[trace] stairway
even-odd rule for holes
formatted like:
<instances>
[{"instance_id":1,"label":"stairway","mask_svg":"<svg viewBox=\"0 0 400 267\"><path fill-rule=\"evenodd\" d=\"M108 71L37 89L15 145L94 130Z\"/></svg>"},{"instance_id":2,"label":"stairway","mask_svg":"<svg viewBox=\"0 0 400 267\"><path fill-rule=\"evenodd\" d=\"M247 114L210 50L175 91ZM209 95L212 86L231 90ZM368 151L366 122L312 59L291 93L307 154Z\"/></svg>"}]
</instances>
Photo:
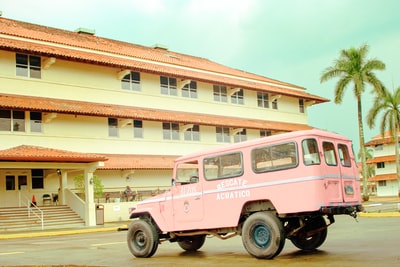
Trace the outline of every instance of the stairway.
<instances>
[{"instance_id":1,"label":"stairway","mask_svg":"<svg viewBox=\"0 0 400 267\"><path fill-rule=\"evenodd\" d=\"M2 207L0 210L0 232L19 231L42 230L41 219L31 213L28 217L28 211L27 207ZM84 221L68 206L62 205L57 206L40 206L39 209L43 210L44 224L44 229L67 228L84 227Z\"/></svg>"}]
</instances>

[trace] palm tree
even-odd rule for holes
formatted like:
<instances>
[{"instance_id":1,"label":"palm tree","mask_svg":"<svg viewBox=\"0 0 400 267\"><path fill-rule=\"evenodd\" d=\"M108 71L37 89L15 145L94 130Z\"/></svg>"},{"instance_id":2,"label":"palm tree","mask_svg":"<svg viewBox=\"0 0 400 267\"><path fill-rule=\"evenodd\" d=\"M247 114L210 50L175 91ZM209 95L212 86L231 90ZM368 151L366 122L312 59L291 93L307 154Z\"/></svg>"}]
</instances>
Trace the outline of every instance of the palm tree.
<instances>
[{"instance_id":1,"label":"palm tree","mask_svg":"<svg viewBox=\"0 0 400 267\"><path fill-rule=\"evenodd\" d=\"M398 194L400 197L400 177L399 173L400 169L399 164L399 135L398 135L400 123L400 86L392 94L385 88L383 88L382 93L374 98L374 103L368 114L367 118L367 122L370 128L374 128L377 115L383 112L382 119L380 125L380 131L383 138L386 130L388 128L391 134L392 138L394 138L395 150L396 169L397 179L399 185L399 189Z\"/></svg>"},{"instance_id":2,"label":"palm tree","mask_svg":"<svg viewBox=\"0 0 400 267\"><path fill-rule=\"evenodd\" d=\"M367 169L365 152L364 147L364 133L362 115L362 104L361 97L365 90L367 85L371 85L374 90L379 94L383 86L381 82L374 73L375 70L385 70L385 64L378 59L367 60L367 54L369 50L369 45L362 45L359 49L352 47L347 50L342 50L338 59L335 60L333 65L325 69L321 75L320 82L325 82L333 78L339 78L335 86L335 95L334 102L341 105L345 90L351 83L353 86L353 92L357 102L359 138L361 153L362 170L363 180L363 199L368 200L367 185L367 177L366 173Z\"/></svg>"}]
</instances>

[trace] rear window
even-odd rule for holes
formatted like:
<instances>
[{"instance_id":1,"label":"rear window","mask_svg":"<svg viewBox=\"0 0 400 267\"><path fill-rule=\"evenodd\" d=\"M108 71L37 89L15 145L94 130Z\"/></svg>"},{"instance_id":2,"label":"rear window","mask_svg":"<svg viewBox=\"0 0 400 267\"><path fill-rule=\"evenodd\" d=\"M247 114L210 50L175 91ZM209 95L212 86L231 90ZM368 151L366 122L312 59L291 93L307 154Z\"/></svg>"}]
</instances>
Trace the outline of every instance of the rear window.
<instances>
[{"instance_id":1,"label":"rear window","mask_svg":"<svg viewBox=\"0 0 400 267\"><path fill-rule=\"evenodd\" d=\"M349 151L347 146L343 144L338 144L338 152L340 161L342 166L347 167L351 167L351 163Z\"/></svg>"},{"instance_id":2,"label":"rear window","mask_svg":"<svg viewBox=\"0 0 400 267\"><path fill-rule=\"evenodd\" d=\"M252 155L251 153L252 161L252 165L253 171L257 173L264 172L293 168L297 166L298 162L296 143L292 142L287 142L289 143L285 143L267 146L257 148L252 150Z\"/></svg>"},{"instance_id":3,"label":"rear window","mask_svg":"<svg viewBox=\"0 0 400 267\"><path fill-rule=\"evenodd\" d=\"M333 143L329 142L323 142L323 151L326 164L332 166L336 166L337 164L337 159L335 151L335 147L334 147Z\"/></svg>"},{"instance_id":4,"label":"rear window","mask_svg":"<svg viewBox=\"0 0 400 267\"><path fill-rule=\"evenodd\" d=\"M320 164L320 158L317 141L314 139L306 139L302 141L303 159L305 165L316 165Z\"/></svg>"}]
</instances>

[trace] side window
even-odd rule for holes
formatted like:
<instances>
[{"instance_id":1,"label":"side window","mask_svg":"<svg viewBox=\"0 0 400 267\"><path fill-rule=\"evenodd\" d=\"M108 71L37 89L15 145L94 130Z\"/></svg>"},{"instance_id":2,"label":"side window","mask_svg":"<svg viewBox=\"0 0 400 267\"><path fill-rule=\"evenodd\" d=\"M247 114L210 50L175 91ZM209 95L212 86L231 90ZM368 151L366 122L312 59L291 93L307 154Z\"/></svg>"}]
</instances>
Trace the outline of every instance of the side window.
<instances>
[{"instance_id":1,"label":"side window","mask_svg":"<svg viewBox=\"0 0 400 267\"><path fill-rule=\"evenodd\" d=\"M336 166L337 164L337 160L335 150L333 143L327 142L323 142L323 151L326 164L332 166Z\"/></svg>"},{"instance_id":2,"label":"side window","mask_svg":"<svg viewBox=\"0 0 400 267\"><path fill-rule=\"evenodd\" d=\"M240 152L234 153L209 157L204 159L204 168L205 178L208 180L214 180L218 179L234 177L239 176L243 174L243 165L242 156Z\"/></svg>"},{"instance_id":3,"label":"side window","mask_svg":"<svg viewBox=\"0 0 400 267\"><path fill-rule=\"evenodd\" d=\"M343 144L339 144L338 147L338 152L340 161L342 165L343 166L347 167L351 167L351 162L349 153L348 148L347 146Z\"/></svg>"},{"instance_id":4,"label":"side window","mask_svg":"<svg viewBox=\"0 0 400 267\"><path fill-rule=\"evenodd\" d=\"M320 164L320 157L318 149L317 141L314 139L306 139L302 141L303 159L305 165L311 165Z\"/></svg>"},{"instance_id":5,"label":"side window","mask_svg":"<svg viewBox=\"0 0 400 267\"><path fill-rule=\"evenodd\" d=\"M176 183L186 184L191 183L196 183L199 181L198 166L198 161L195 161L191 162L179 163L176 169Z\"/></svg>"},{"instance_id":6,"label":"side window","mask_svg":"<svg viewBox=\"0 0 400 267\"><path fill-rule=\"evenodd\" d=\"M252 151L252 165L254 171L258 173L284 169L293 168L297 166L298 162L296 145L293 141L289 143L286 143L269 146L257 148Z\"/></svg>"}]
</instances>

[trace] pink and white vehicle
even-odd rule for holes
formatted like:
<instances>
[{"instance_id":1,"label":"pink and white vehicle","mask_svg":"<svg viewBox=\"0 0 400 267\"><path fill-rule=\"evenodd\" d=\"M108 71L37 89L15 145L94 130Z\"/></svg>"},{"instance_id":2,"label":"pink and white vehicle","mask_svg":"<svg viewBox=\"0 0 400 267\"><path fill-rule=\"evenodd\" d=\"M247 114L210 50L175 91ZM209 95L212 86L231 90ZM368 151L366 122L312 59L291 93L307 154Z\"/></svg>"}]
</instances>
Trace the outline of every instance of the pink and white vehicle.
<instances>
[{"instance_id":1,"label":"pink and white vehicle","mask_svg":"<svg viewBox=\"0 0 400 267\"><path fill-rule=\"evenodd\" d=\"M177 242L182 249L189 251L195 251L201 248L205 241L206 236L214 236L223 240L240 234L244 247L253 257L271 259L280 253L287 237L297 248L304 250L312 250L322 245L327 236L327 227L334 222L334 215L347 214L356 217L358 211L362 211L359 175L350 140L340 135L315 129L282 134L224 146L180 157L175 162L171 189L150 199L140 202L130 215L133 220L128 229L127 241L131 253L137 257L151 257L156 251L160 243L166 241Z\"/></svg>"}]
</instances>

